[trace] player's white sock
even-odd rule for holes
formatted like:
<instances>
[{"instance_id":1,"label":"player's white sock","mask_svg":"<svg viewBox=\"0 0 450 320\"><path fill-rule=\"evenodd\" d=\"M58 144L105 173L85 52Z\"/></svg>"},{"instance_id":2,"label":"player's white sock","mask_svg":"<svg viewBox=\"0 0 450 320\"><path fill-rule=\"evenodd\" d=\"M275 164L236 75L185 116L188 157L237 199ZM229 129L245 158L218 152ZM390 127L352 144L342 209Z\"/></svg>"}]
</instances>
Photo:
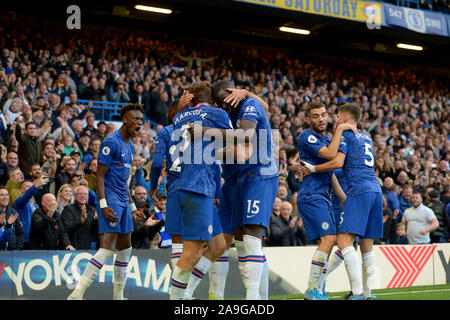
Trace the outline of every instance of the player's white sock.
<instances>
[{"instance_id":1,"label":"player's white sock","mask_svg":"<svg viewBox=\"0 0 450 320\"><path fill-rule=\"evenodd\" d=\"M344 262L344 258L342 255L341 251L338 249L331 256L328 262L327 269L327 273L329 274L335 270L337 268Z\"/></svg>"},{"instance_id":2,"label":"player's white sock","mask_svg":"<svg viewBox=\"0 0 450 320\"><path fill-rule=\"evenodd\" d=\"M244 235L243 237L246 255L246 261L245 272L247 280L247 289L246 300L260 300L259 290L261 282L264 263L265 256L261 245L261 239L248 235Z\"/></svg>"},{"instance_id":3,"label":"player's white sock","mask_svg":"<svg viewBox=\"0 0 450 320\"><path fill-rule=\"evenodd\" d=\"M241 277L245 288L247 289L247 281L245 272L246 260L246 253L244 243L245 242L236 240L234 242L238 257L238 266Z\"/></svg>"},{"instance_id":4,"label":"player's white sock","mask_svg":"<svg viewBox=\"0 0 450 320\"><path fill-rule=\"evenodd\" d=\"M183 243L173 243L172 246L171 265L173 271L183 251Z\"/></svg>"},{"instance_id":5,"label":"player's white sock","mask_svg":"<svg viewBox=\"0 0 450 320\"><path fill-rule=\"evenodd\" d=\"M183 300L184 298L188 282L192 272L188 271L185 270L177 266L175 266L175 267L172 274L170 294L170 300Z\"/></svg>"},{"instance_id":6,"label":"player's white sock","mask_svg":"<svg viewBox=\"0 0 450 320\"><path fill-rule=\"evenodd\" d=\"M366 298L371 297L371 293L373 286L376 268L374 256L374 252L372 251L362 254L362 267L363 287L363 291Z\"/></svg>"},{"instance_id":7,"label":"player's white sock","mask_svg":"<svg viewBox=\"0 0 450 320\"><path fill-rule=\"evenodd\" d=\"M113 251L104 248L100 248L97 252L89 261L85 268L84 272L75 288L72 292L67 299L72 300L79 300L83 299L83 296L88 287L92 284L98 273L105 263L107 263L114 253Z\"/></svg>"},{"instance_id":8,"label":"player's white sock","mask_svg":"<svg viewBox=\"0 0 450 320\"><path fill-rule=\"evenodd\" d=\"M114 264L114 283L113 300L124 300L123 293L128 273L128 262L132 251L132 247L128 248L120 251L119 250L116 256Z\"/></svg>"},{"instance_id":9,"label":"player's white sock","mask_svg":"<svg viewBox=\"0 0 450 320\"><path fill-rule=\"evenodd\" d=\"M352 292L355 296L363 294L362 275L361 277L360 263L358 258L358 254L353 246L348 246L341 251L344 258L344 262L345 266L349 279L351 287Z\"/></svg>"},{"instance_id":10,"label":"player's white sock","mask_svg":"<svg viewBox=\"0 0 450 320\"><path fill-rule=\"evenodd\" d=\"M324 288L326 279L328 274L327 269L328 262L325 262L325 265L322 271L322 273L320 277L319 278L318 289L319 293L324 294L325 294Z\"/></svg>"},{"instance_id":11,"label":"player's white sock","mask_svg":"<svg viewBox=\"0 0 450 320\"><path fill-rule=\"evenodd\" d=\"M328 257L328 254L320 251L319 250L315 250L313 254L311 265L309 278L308 283L307 291L313 290L314 288L318 288L319 282L319 280L322 274L324 266L327 261Z\"/></svg>"},{"instance_id":12,"label":"player's white sock","mask_svg":"<svg viewBox=\"0 0 450 320\"><path fill-rule=\"evenodd\" d=\"M261 282L259 290L261 300L268 300L269 288L269 268L267 260L264 254L264 259L262 275Z\"/></svg>"},{"instance_id":13,"label":"player's white sock","mask_svg":"<svg viewBox=\"0 0 450 320\"><path fill-rule=\"evenodd\" d=\"M200 259L194 268L191 276L189 279L188 285L186 289L184 300L192 300L192 296L195 290L210 268L212 263L210 260L203 256L202 255Z\"/></svg>"},{"instance_id":14,"label":"player's white sock","mask_svg":"<svg viewBox=\"0 0 450 320\"><path fill-rule=\"evenodd\" d=\"M211 266L209 272L209 282L210 280L209 292L210 296L212 294L215 298L220 299L224 299L224 293L227 276L229 269L229 252L227 249Z\"/></svg>"}]
</instances>

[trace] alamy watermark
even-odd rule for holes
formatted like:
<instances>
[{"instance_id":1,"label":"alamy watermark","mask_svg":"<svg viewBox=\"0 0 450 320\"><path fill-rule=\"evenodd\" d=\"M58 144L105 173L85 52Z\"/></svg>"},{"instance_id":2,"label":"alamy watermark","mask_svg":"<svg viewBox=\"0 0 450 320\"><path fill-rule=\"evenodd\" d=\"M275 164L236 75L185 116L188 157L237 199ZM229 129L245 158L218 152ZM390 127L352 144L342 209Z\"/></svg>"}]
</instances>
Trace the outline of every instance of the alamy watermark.
<instances>
[{"instance_id":1,"label":"alamy watermark","mask_svg":"<svg viewBox=\"0 0 450 320\"><path fill-rule=\"evenodd\" d=\"M81 10L79 6L77 5L71 5L67 7L66 12L66 13L71 15L66 19L66 25L69 30L71 30L75 29L80 30L81 28Z\"/></svg>"}]
</instances>

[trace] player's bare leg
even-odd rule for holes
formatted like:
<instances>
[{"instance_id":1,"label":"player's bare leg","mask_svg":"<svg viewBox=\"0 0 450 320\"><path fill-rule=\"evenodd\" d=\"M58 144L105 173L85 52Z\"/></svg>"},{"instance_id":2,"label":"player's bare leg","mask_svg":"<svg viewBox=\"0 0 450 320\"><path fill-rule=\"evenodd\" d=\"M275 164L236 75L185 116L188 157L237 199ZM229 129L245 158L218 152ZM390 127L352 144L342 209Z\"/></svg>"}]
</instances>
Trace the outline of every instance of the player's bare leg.
<instances>
[{"instance_id":1,"label":"player's bare leg","mask_svg":"<svg viewBox=\"0 0 450 320\"><path fill-rule=\"evenodd\" d=\"M209 290L209 299L212 300L220 299L220 300L224 299L225 284L229 268L229 251L235 235L227 233L223 233L226 245L225 250L215 261L211 266L209 272L209 279L210 283Z\"/></svg>"}]
</instances>

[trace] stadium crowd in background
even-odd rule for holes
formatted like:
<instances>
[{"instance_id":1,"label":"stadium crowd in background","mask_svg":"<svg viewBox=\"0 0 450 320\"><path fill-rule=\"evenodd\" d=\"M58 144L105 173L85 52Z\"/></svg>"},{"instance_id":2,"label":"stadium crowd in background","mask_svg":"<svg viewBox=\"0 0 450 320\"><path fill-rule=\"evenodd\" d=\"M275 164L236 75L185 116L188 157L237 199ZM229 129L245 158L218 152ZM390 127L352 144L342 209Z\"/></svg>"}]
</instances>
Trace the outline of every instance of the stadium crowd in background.
<instances>
[{"instance_id":1,"label":"stadium crowd in background","mask_svg":"<svg viewBox=\"0 0 450 320\"><path fill-rule=\"evenodd\" d=\"M131 184L132 194L142 207L147 206L146 220L135 222L151 230L151 239L136 235L145 248L156 246L151 240L164 225L158 221L147 221L159 207L148 197L150 168L155 146L153 138L162 127L168 124L167 111L171 102L179 98L191 83L202 80L213 82L223 79L233 80L237 88L245 89L262 97L269 104L268 117L274 134L279 140L279 202L273 212L271 225L275 229L267 232L266 245L308 245L295 201L302 181L291 167L298 161L297 136L306 127L305 108L310 101L322 101L327 107L329 122L327 132L331 137L335 127L336 110L342 103L355 102L364 110L359 128L369 133L374 141L375 169L386 198L384 238L379 243L394 244L399 242L397 226L402 225L403 213L412 206L412 193L418 191L423 195L424 204L432 208L440 226L430 234L432 242L449 242L450 157L449 122L450 105L449 78L441 73L403 67L392 63L308 53L299 54L277 49L204 40L180 40L173 36L115 30L69 32L51 29L50 24L22 25L5 23L0 26L0 112L1 152L0 181L8 192L9 200L6 219L0 221L4 227L10 228L7 219L15 211L19 212L24 231L15 232L14 242L29 248L30 234L34 229L32 215L38 211L40 221L61 225L59 245L51 244L51 248L72 248L83 239L83 249L90 244L94 250L97 242L90 226L71 233L73 227L64 216L81 214L81 222L96 226L94 209L98 202L95 191L96 161L101 141L121 126L103 121L91 103L80 103L79 99L123 103L132 102L144 105L147 120L139 136L133 139L136 153ZM88 198L79 199L63 194L69 185L73 189L80 185L90 188ZM164 167L158 188L164 192L167 174ZM43 208L41 202L48 198L56 201L57 205L51 204ZM38 247L46 247L45 240L39 239ZM15 249L21 247L1 245L0 248ZM63 219L54 217L63 212ZM74 201L83 205L73 207Z\"/></svg>"}]
</instances>

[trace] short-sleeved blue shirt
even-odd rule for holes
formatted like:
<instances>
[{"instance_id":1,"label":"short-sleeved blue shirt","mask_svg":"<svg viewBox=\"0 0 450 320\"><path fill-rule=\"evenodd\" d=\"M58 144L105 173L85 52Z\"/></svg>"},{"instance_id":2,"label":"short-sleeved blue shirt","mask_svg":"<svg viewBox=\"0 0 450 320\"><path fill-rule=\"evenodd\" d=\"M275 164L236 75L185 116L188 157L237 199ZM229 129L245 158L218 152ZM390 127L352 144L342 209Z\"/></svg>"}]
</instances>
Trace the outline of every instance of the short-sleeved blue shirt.
<instances>
[{"instance_id":1,"label":"short-sleeved blue shirt","mask_svg":"<svg viewBox=\"0 0 450 320\"><path fill-rule=\"evenodd\" d=\"M120 130L117 130L106 138L103 141L100 147L98 158L98 163L105 165L109 168L104 178L105 192L105 197L107 201L121 202L127 205L129 201L128 195L127 182L130 172L134 155L134 146L130 138L127 144L120 134Z\"/></svg>"}]
</instances>

